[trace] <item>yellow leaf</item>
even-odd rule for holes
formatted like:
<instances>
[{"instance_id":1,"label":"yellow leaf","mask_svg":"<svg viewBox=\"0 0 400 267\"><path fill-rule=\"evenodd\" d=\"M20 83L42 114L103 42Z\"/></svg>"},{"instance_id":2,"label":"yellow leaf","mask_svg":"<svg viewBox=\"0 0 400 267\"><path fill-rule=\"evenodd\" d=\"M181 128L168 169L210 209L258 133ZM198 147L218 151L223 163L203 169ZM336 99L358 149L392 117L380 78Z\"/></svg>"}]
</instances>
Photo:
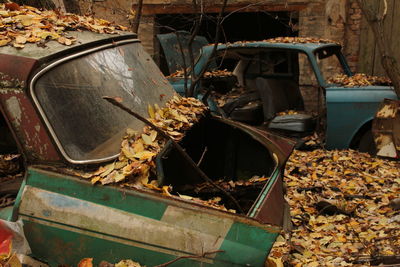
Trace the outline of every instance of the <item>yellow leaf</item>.
<instances>
[{"instance_id":1,"label":"yellow leaf","mask_svg":"<svg viewBox=\"0 0 400 267\"><path fill-rule=\"evenodd\" d=\"M149 135L143 134L141 136L144 143L144 144L148 145L152 145L153 142L151 137Z\"/></svg>"},{"instance_id":2,"label":"yellow leaf","mask_svg":"<svg viewBox=\"0 0 400 267\"><path fill-rule=\"evenodd\" d=\"M13 46L17 48L24 48L24 44L14 43L13 42Z\"/></svg>"},{"instance_id":3,"label":"yellow leaf","mask_svg":"<svg viewBox=\"0 0 400 267\"><path fill-rule=\"evenodd\" d=\"M133 149L131 149L131 148L128 144L126 145L121 148L121 152L129 159L134 159L135 157L135 153Z\"/></svg>"},{"instance_id":4,"label":"yellow leaf","mask_svg":"<svg viewBox=\"0 0 400 267\"><path fill-rule=\"evenodd\" d=\"M266 267L284 267L284 265L282 261L282 258L278 258L268 257L266 264Z\"/></svg>"},{"instance_id":5,"label":"yellow leaf","mask_svg":"<svg viewBox=\"0 0 400 267\"><path fill-rule=\"evenodd\" d=\"M114 162L112 163L111 163L105 166L104 169L105 169L103 173L100 174L101 177L103 177L107 176L114 170L115 166L115 162Z\"/></svg>"},{"instance_id":6,"label":"yellow leaf","mask_svg":"<svg viewBox=\"0 0 400 267\"><path fill-rule=\"evenodd\" d=\"M115 267L140 267L142 266L138 263L131 260L123 260L121 261L116 264L115 263Z\"/></svg>"},{"instance_id":7,"label":"yellow leaf","mask_svg":"<svg viewBox=\"0 0 400 267\"><path fill-rule=\"evenodd\" d=\"M148 113L150 117L150 118L155 119L155 112L153 106L150 104L148 104Z\"/></svg>"},{"instance_id":8,"label":"yellow leaf","mask_svg":"<svg viewBox=\"0 0 400 267\"><path fill-rule=\"evenodd\" d=\"M27 38L26 38L22 36L18 36L15 38L15 42L19 44L25 44L27 42Z\"/></svg>"},{"instance_id":9,"label":"yellow leaf","mask_svg":"<svg viewBox=\"0 0 400 267\"><path fill-rule=\"evenodd\" d=\"M156 153L148 151L143 151L141 152L136 153L135 152L134 157L140 160L149 160L156 155Z\"/></svg>"},{"instance_id":10,"label":"yellow leaf","mask_svg":"<svg viewBox=\"0 0 400 267\"><path fill-rule=\"evenodd\" d=\"M187 195L179 194L178 194L180 198L187 200L191 200L194 198L192 197Z\"/></svg>"},{"instance_id":11,"label":"yellow leaf","mask_svg":"<svg viewBox=\"0 0 400 267\"><path fill-rule=\"evenodd\" d=\"M126 176L128 176L132 174L134 170L133 166L130 164L131 165L127 165L122 169L122 173Z\"/></svg>"},{"instance_id":12,"label":"yellow leaf","mask_svg":"<svg viewBox=\"0 0 400 267\"><path fill-rule=\"evenodd\" d=\"M152 130L150 134L151 140L153 143L155 141L157 136L157 132L154 130Z\"/></svg>"},{"instance_id":13,"label":"yellow leaf","mask_svg":"<svg viewBox=\"0 0 400 267\"><path fill-rule=\"evenodd\" d=\"M119 182L125 179L126 177L124 173L122 172L117 172L114 177L114 181L117 182Z\"/></svg>"},{"instance_id":14,"label":"yellow leaf","mask_svg":"<svg viewBox=\"0 0 400 267\"><path fill-rule=\"evenodd\" d=\"M34 22L34 16L28 15L17 15L19 16L14 16L14 19L20 21L23 26L29 26L33 24Z\"/></svg>"},{"instance_id":15,"label":"yellow leaf","mask_svg":"<svg viewBox=\"0 0 400 267\"><path fill-rule=\"evenodd\" d=\"M172 197L170 196L172 196L169 191L170 191L170 187L168 186L163 186L162 189L164 195Z\"/></svg>"},{"instance_id":16,"label":"yellow leaf","mask_svg":"<svg viewBox=\"0 0 400 267\"><path fill-rule=\"evenodd\" d=\"M92 264L93 258L85 258L83 259L78 263L78 267L91 267L94 265Z\"/></svg>"},{"instance_id":17,"label":"yellow leaf","mask_svg":"<svg viewBox=\"0 0 400 267\"><path fill-rule=\"evenodd\" d=\"M43 39L47 39L49 37L52 39L57 39L61 36L57 33L55 32L39 31L41 32L37 32L36 31L35 36L40 38Z\"/></svg>"},{"instance_id":18,"label":"yellow leaf","mask_svg":"<svg viewBox=\"0 0 400 267\"><path fill-rule=\"evenodd\" d=\"M91 183L94 184L98 182L101 178L100 176L96 176L91 179Z\"/></svg>"},{"instance_id":19,"label":"yellow leaf","mask_svg":"<svg viewBox=\"0 0 400 267\"><path fill-rule=\"evenodd\" d=\"M0 10L0 16L4 18L7 17L11 16L10 15L8 11L4 10Z\"/></svg>"},{"instance_id":20,"label":"yellow leaf","mask_svg":"<svg viewBox=\"0 0 400 267\"><path fill-rule=\"evenodd\" d=\"M0 47L3 46L4 46L10 43L11 39L5 39L1 40L0 38Z\"/></svg>"}]
</instances>

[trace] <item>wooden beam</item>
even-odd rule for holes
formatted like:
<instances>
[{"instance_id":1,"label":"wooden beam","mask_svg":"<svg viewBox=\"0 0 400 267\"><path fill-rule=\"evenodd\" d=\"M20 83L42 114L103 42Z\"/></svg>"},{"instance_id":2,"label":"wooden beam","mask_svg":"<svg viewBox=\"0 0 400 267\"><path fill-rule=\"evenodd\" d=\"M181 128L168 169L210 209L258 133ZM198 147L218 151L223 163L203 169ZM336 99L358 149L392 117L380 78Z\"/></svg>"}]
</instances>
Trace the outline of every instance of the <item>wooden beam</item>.
<instances>
[{"instance_id":1,"label":"wooden beam","mask_svg":"<svg viewBox=\"0 0 400 267\"><path fill-rule=\"evenodd\" d=\"M281 11L282 12L299 11L307 7L307 3L298 3L294 4L232 4L228 5L225 9L226 13L235 12L233 11L244 12L258 12L262 11L275 12ZM143 7L142 15L172 14L190 14L194 13L193 5L187 4L144 4ZM212 6L204 6L204 13L218 13L222 7L219 5L214 5ZM135 8L135 4L131 7Z\"/></svg>"}]
</instances>

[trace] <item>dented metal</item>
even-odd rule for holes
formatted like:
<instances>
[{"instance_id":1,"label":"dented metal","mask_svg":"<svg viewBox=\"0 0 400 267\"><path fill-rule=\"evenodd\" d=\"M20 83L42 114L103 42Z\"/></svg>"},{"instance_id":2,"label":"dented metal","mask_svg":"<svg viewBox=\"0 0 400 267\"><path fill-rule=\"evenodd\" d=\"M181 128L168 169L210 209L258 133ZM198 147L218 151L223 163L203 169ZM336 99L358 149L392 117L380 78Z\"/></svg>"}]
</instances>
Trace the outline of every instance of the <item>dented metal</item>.
<instances>
[{"instance_id":1,"label":"dented metal","mask_svg":"<svg viewBox=\"0 0 400 267\"><path fill-rule=\"evenodd\" d=\"M241 137L240 142L231 141L233 154L248 160L247 164L261 166L261 170L268 170L269 179L257 191L246 214L237 214L209 207L174 196L167 196L154 192L136 188L127 189L116 186L96 186L76 175L76 170L88 167L92 170L99 167L98 161L76 162L67 157L63 151L41 106L35 99L33 88L37 77L58 64L84 54L108 47L119 46L118 40L110 39L49 53L40 58L26 58L15 55L3 55L0 48L0 60L5 59L18 64L11 67L1 64L0 71L5 74L0 77L0 100L1 110L15 137L27 163L27 173L17 198L12 217L24 219L26 237L33 248L32 255L54 266L62 264L75 265L84 257L93 257L96 264L103 260L114 262L119 259L132 258L147 265L157 265L181 256L191 256L210 251L221 251L202 258L187 259L176 266L192 266L263 266L266 257L283 225L284 209L282 174L285 163L293 148L294 143L256 128L229 120L207 116L203 117L204 125L212 120L214 126L223 125L229 134ZM237 153L239 143L244 150L251 145L260 148L262 158ZM185 145L189 148L191 144L201 144L204 132L200 130ZM188 176L180 175L174 178L186 183L196 175L192 170ZM146 107L150 99L161 99L153 93L152 98L138 99L138 103ZM181 171L184 163L178 160L170 169ZM218 144L226 141L222 135L218 140L210 139L211 144ZM121 43L138 41L124 36ZM234 174L248 169L235 166ZM225 152L222 159L229 159ZM78 129L74 134L79 135Z\"/></svg>"}]
</instances>

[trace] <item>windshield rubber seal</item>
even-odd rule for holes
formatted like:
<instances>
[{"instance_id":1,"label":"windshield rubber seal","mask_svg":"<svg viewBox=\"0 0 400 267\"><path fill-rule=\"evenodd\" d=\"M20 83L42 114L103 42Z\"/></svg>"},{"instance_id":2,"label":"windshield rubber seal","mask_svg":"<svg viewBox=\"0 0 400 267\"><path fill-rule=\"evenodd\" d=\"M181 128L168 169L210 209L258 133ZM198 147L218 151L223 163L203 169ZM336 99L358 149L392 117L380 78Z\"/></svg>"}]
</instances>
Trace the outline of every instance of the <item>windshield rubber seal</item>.
<instances>
[{"instance_id":1,"label":"windshield rubber seal","mask_svg":"<svg viewBox=\"0 0 400 267\"><path fill-rule=\"evenodd\" d=\"M65 150L62 144L57 136L40 103L36 96L34 89L35 84L38 79L43 75L55 67L61 64L76 58L98 51L103 50L107 48L119 46L125 44L132 43L136 43L141 42L137 39L131 39L129 40L123 40L114 42L96 47L79 52L63 58L52 63L40 70L32 79L29 86L30 93L32 97L34 103L39 112L57 147L62 155L69 163L76 164L92 164L106 162L114 159L118 157L119 153L111 156L100 158L95 159L79 160L72 159Z\"/></svg>"}]
</instances>

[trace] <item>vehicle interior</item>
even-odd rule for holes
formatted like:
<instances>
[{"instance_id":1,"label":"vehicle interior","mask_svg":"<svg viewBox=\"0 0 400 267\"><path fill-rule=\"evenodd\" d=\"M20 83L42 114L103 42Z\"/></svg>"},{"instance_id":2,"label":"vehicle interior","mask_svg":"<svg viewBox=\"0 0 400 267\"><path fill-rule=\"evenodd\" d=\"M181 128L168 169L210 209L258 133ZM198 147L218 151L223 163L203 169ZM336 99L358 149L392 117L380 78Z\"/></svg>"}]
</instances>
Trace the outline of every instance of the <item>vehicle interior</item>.
<instances>
[{"instance_id":1,"label":"vehicle interior","mask_svg":"<svg viewBox=\"0 0 400 267\"><path fill-rule=\"evenodd\" d=\"M277 160L273 158L267 147L262 145L248 134L237 128L223 122L219 119L208 115L188 131L180 144L208 177L218 183L237 200L245 213L249 211L269 179L264 179L247 184L244 182L259 177L270 177L277 164ZM158 184L163 185L172 185L174 194L185 194L203 199L222 198L221 203L228 209L237 209L222 192L204 181L194 169L172 145L168 143L157 157L157 166Z\"/></svg>"},{"instance_id":2,"label":"vehicle interior","mask_svg":"<svg viewBox=\"0 0 400 267\"><path fill-rule=\"evenodd\" d=\"M320 108L306 107L303 95L305 91L317 92L319 99L323 96L321 92L312 69L306 55L300 52L285 50L273 50L241 48L222 50L216 57L216 68L207 72L202 81L201 88L206 91L213 91L209 94L211 99L216 102L217 109L222 116L249 124L262 126L287 136L301 137L309 135L317 129L318 117L324 115L318 113ZM318 106L326 102L319 101Z\"/></svg>"},{"instance_id":3,"label":"vehicle interior","mask_svg":"<svg viewBox=\"0 0 400 267\"><path fill-rule=\"evenodd\" d=\"M11 132L2 114L0 114L0 210L4 208L9 207L13 205L21 184L22 182L24 172L23 168L22 157L18 152L17 144L16 144Z\"/></svg>"}]
</instances>

